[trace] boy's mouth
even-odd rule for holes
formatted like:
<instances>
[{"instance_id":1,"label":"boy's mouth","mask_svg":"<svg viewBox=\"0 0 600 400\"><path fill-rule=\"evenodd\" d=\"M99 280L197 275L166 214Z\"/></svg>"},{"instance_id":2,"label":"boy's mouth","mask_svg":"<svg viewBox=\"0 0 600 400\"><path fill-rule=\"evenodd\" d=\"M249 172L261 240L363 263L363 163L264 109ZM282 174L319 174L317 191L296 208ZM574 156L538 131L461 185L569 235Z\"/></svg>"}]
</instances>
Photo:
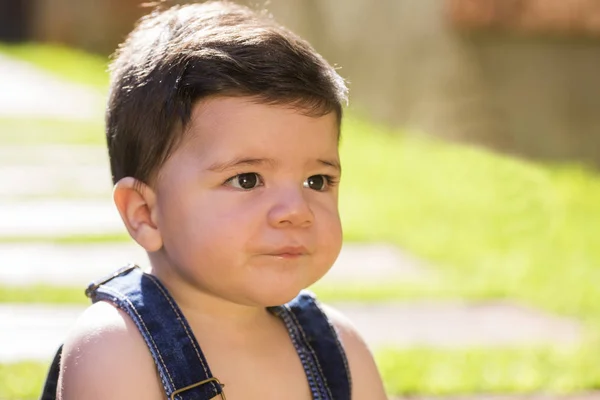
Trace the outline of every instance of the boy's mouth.
<instances>
[{"instance_id":1,"label":"boy's mouth","mask_svg":"<svg viewBox=\"0 0 600 400\"><path fill-rule=\"evenodd\" d=\"M287 246L278 248L268 253L268 255L285 258L294 258L306 255L308 251L305 247L301 246Z\"/></svg>"}]
</instances>

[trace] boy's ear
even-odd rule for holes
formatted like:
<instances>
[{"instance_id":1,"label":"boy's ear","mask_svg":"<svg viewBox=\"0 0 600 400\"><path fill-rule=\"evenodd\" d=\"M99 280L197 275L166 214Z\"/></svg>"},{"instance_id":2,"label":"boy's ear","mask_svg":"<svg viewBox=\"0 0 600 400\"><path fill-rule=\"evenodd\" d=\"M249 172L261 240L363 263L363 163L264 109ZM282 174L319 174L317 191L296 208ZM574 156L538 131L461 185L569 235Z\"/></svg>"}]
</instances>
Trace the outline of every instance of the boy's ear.
<instances>
[{"instance_id":1,"label":"boy's ear","mask_svg":"<svg viewBox=\"0 0 600 400\"><path fill-rule=\"evenodd\" d=\"M159 251L162 247L162 237L158 228L156 217L157 213L155 192L147 185L131 177L125 177L118 181L114 187L113 194L113 199L123 221L131 237L147 251L152 252Z\"/></svg>"}]
</instances>

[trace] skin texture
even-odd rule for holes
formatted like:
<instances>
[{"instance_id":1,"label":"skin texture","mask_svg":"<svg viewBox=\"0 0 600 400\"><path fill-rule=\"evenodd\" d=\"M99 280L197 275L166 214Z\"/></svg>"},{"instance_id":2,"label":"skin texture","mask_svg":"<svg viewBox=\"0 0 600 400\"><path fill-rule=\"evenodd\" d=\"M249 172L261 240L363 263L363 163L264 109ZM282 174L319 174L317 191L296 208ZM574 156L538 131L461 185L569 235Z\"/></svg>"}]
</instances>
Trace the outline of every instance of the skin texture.
<instances>
[{"instance_id":1,"label":"skin texture","mask_svg":"<svg viewBox=\"0 0 600 400\"><path fill-rule=\"evenodd\" d=\"M306 378L283 323L266 311L265 307L285 303L323 276L338 256L343 241L338 209L338 183L341 175L338 151L338 129L335 114L314 118L287 107L259 104L248 98L216 97L201 102L195 106L185 139L163 166L151 187L127 177L117 183L114 193L115 203L130 234L149 253L151 272L165 284L183 311L200 343L214 374L225 384L227 399L311 399ZM158 399L164 397L150 354L132 321L122 312L101 301L90 307L77 323L65 345L60 381L59 399L124 399L131 398ZM328 307L327 313L338 330L349 360L353 383L353 399L384 399L385 395L371 353L349 321Z\"/></svg>"}]
</instances>

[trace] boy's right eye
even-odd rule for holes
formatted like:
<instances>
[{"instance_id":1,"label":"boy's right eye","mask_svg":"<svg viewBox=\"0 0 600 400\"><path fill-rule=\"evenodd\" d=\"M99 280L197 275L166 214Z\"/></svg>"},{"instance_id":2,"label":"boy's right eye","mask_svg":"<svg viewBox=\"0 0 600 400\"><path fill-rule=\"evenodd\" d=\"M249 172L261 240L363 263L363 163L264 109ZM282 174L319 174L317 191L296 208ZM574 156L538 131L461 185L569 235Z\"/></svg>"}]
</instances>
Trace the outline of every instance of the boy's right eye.
<instances>
[{"instance_id":1,"label":"boy's right eye","mask_svg":"<svg viewBox=\"0 0 600 400\"><path fill-rule=\"evenodd\" d=\"M260 176L256 173L242 173L244 174L239 174L228 179L225 183L226 185L231 186L238 189L245 190L250 190L256 187L261 185L262 183Z\"/></svg>"}]
</instances>

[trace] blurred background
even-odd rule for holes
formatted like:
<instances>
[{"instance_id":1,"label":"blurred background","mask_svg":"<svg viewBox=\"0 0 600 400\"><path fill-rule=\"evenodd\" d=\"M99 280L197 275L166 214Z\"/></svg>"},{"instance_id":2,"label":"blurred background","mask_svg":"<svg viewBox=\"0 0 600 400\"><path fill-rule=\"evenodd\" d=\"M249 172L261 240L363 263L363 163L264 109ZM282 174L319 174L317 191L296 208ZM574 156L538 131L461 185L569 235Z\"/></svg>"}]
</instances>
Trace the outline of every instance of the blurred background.
<instances>
[{"instance_id":1,"label":"blurred background","mask_svg":"<svg viewBox=\"0 0 600 400\"><path fill-rule=\"evenodd\" d=\"M389 394L396 397L553 398L600 399L600 288L600 206L600 0L273 0L265 2L239 1L258 10L266 9L275 19L307 39L349 82L351 101L343 127L341 153L344 171L340 204L347 244L329 276L312 288L322 299L335 305L355 321L375 353ZM103 135L103 111L108 85L108 58L139 17L151 11L137 0L0 0L0 258L0 399L36 399L51 355L86 302L82 289L88 281L131 261L147 264L144 254L130 241L111 203L111 182Z\"/></svg>"}]
</instances>

